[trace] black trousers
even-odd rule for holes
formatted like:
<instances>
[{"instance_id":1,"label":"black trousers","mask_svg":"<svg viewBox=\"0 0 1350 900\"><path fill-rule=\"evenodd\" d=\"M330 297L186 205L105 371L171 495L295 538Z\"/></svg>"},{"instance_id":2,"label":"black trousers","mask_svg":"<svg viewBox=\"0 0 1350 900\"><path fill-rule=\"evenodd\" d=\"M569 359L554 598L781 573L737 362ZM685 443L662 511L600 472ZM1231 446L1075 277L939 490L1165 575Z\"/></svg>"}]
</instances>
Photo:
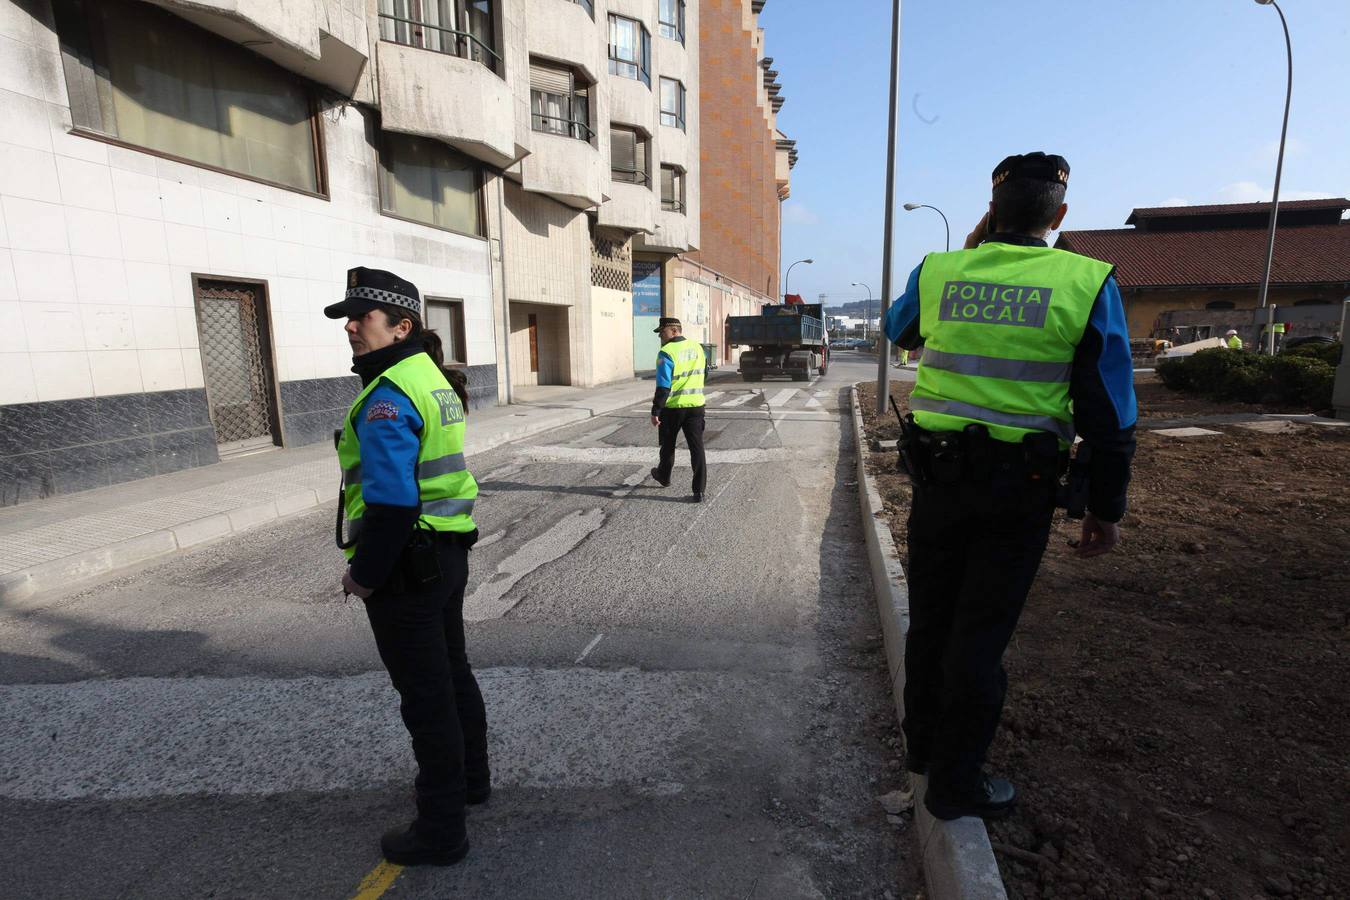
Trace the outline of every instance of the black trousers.
<instances>
[{"instance_id":1,"label":"black trousers","mask_svg":"<svg viewBox=\"0 0 1350 900\"><path fill-rule=\"evenodd\" d=\"M465 835L465 787L485 787L489 782L485 706L467 658L462 610L468 571L468 547L451 539L439 538L437 548L441 579L417 590L378 590L364 603L382 661L401 700L401 714L410 736L419 771L416 778L417 816L415 828L434 840L457 842Z\"/></svg>"},{"instance_id":2,"label":"black trousers","mask_svg":"<svg viewBox=\"0 0 1350 900\"><path fill-rule=\"evenodd\" d=\"M1016 625L1048 541L1054 508L1054 484L1048 481L1032 482L1023 471L997 467L989 480L916 484L908 525L908 562L910 625L906 643L903 729L910 754L929 761L930 789L940 793L961 793L975 786L1001 716L1007 681L1001 659Z\"/></svg>"},{"instance_id":3,"label":"black trousers","mask_svg":"<svg viewBox=\"0 0 1350 900\"><path fill-rule=\"evenodd\" d=\"M658 416L660 421L658 432L660 451L657 475L662 482L669 482L673 471L676 442L679 434L683 433L690 452L693 471L692 491L700 495L704 492L706 477L705 451L703 441L705 418L703 407L687 408L663 408Z\"/></svg>"}]
</instances>

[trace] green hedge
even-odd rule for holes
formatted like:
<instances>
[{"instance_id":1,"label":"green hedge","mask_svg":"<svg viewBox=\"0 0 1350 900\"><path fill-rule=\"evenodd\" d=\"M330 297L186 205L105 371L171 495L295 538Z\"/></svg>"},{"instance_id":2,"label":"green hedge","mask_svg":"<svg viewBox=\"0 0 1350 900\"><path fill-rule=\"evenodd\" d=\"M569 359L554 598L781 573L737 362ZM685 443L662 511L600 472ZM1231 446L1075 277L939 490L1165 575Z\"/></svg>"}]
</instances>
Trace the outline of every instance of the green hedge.
<instances>
[{"instance_id":1,"label":"green hedge","mask_svg":"<svg viewBox=\"0 0 1350 900\"><path fill-rule=\"evenodd\" d=\"M1319 411L1330 407L1335 370L1333 366L1311 355L1290 353L1272 357L1264 355L1217 348L1200 351L1188 357L1160 361L1156 367L1157 376L1171 389L1196 393L1215 400L1288 405Z\"/></svg>"},{"instance_id":2,"label":"green hedge","mask_svg":"<svg viewBox=\"0 0 1350 900\"><path fill-rule=\"evenodd\" d=\"M1343 346L1341 342L1323 343L1306 343L1285 351L1283 355L1318 359L1334 367L1339 364Z\"/></svg>"}]
</instances>

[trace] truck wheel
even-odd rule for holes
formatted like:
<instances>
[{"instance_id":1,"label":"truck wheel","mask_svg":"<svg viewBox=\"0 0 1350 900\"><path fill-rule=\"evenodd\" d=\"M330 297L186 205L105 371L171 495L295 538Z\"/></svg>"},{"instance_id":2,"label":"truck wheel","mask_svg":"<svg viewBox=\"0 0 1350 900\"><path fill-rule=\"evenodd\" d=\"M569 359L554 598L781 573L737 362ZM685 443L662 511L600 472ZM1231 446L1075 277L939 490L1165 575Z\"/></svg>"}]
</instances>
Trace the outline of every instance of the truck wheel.
<instances>
[{"instance_id":1,"label":"truck wheel","mask_svg":"<svg viewBox=\"0 0 1350 900\"><path fill-rule=\"evenodd\" d=\"M793 372L791 376L793 381L808 381L810 377L809 370L804 372Z\"/></svg>"},{"instance_id":2,"label":"truck wheel","mask_svg":"<svg viewBox=\"0 0 1350 900\"><path fill-rule=\"evenodd\" d=\"M743 374L743 382L759 382L762 380L762 376L758 375Z\"/></svg>"}]
</instances>

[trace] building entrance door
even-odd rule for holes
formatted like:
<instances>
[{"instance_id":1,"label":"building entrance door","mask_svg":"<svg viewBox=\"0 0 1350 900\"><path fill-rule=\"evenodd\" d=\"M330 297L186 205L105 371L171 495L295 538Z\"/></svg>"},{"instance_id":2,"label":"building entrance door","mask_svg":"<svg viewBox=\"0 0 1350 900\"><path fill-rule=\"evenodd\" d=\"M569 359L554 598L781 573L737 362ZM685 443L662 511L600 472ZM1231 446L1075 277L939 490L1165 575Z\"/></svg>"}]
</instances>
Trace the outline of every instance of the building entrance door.
<instances>
[{"instance_id":1,"label":"building entrance door","mask_svg":"<svg viewBox=\"0 0 1350 900\"><path fill-rule=\"evenodd\" d=\"M272 448L280 444L280 431L264 285L197 279L195 286L195 301L201 359L210 417L216 436L219 456L223 459Z\"/></svg>"}]
</instances>

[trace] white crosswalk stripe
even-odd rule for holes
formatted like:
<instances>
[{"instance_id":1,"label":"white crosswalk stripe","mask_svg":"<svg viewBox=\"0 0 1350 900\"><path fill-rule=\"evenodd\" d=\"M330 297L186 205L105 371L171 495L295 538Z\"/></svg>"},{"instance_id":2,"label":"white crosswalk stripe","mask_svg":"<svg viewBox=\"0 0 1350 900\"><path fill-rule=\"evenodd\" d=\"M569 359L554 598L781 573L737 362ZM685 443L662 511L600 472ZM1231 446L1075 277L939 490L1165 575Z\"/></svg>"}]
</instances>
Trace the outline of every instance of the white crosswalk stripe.
<instances>
[{"instance_id":1,"label":"white crosswalk stripe","mask_svg":"<svg viewBox=\"0 0 1350 900\"><path fill-rule=\"evenodd\" d=\"M713 391L706 394L704 398L706 406L709 404L715 399L723 395L724 391Z\"/></svg>"},{"instance_id":2,"label":"white crosswalk stripe","mask_svg":"<svg viewBox=\"0 0 1350 900\"><path fill-rule=\"evenodd\" d=\"M726 408L739 406L749 402L760 396L762 392L757 390L753 390L746 393L739 395L733 399L721 405L719 408Z\"/></svg>"},{"instance_id":3,"label":"white crosswalk stripe","mask_svg":"<svg viewBox=\"0 0 1350 900\"><path fill-rule=\"evenodd\" d=\"M798 389L792 388L788 388L779 391L767 401L770 408L780 408L784 406L798 393Z\"/></svg>"}]
</instances>

